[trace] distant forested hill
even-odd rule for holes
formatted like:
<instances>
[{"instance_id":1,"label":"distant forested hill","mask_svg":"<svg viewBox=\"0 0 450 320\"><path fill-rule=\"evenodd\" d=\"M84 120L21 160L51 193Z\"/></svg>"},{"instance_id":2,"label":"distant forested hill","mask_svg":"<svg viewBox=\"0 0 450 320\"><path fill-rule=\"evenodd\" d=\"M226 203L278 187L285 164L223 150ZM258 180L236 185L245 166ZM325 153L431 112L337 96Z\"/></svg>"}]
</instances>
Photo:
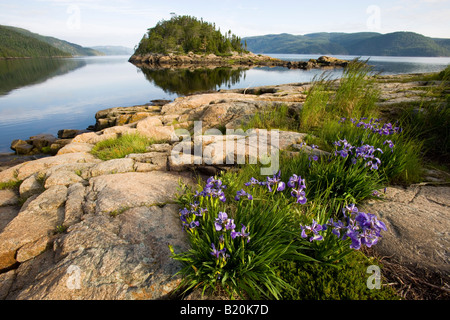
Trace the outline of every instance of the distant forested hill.
<instances>
[{"instance_id":1,"label":"distant forested hill","mask_svg":"<svg viewBox=\"0 0 450 320\"><path fill-rule=\"evenodd\" d=\"M17 32L9 28L0 25L0 57L6 58L7 57L44 57L67 56L71 56L70 54L54 47L44 42Z\"/></svg>"},{"instance_id":2,"label":"distant forested hill","mask_svg":"<svg viewBox=\"0 0 450 320\"><path fill-rule=\"evenodd\" d=\"M411 32L396 32L387 34L383 34L371 32L363 32L361 33L316 33L304 35L297 35L285 34L259 36L243 38L242 41L246 43L250 51L257 53L280 53L303 54L335 54L393 56L450 56L450 39L435 39Z\"/></svg>"},{"instance_id":3,"label":"distant forested hill","mask_svg":"<svg viewBox=\"0 0 450 320\"><path fill-rule=\"evenodd\" d=\"M4 53L0 56L7 57L22 57L55 56L89 56L104 55L104 54L93 49L85 47L52 37L43 36L21 28L6 26L0 26L0 31L3 37L0 43L0 48ZM50 47L58 51L52 51L49 47ZM47 48L43 52L41 48Z\"/></svg>"},{"instance_id":4,"label":"distant forested hill","mask_svg":"<svg viewBox=\"0 0 450 320\"><path fill-rule=\"evenodd\" d=\"M133 49L121 46L95 46L91 48L106 55L129 55L133 54L134 50Z\"/></svg>"},{"instance_id":5,"label":"distant forested hill","mask_svg":"<svg viewBox=\"0 0 450 320\"><path fill-rule=\"evenodd\" d=\"M207 54L211 53L218 54L225 54L234 51L241 52L246 51L244 44L241 44L241 39L229 31L223 35L220 30L216 30L215 24L205 22L190 16L176 16L169 20L163 20L157 23L155 27L148 29L148 33L143 37L136 50L135 55L153 54L157 53L166 54L170 53L181 54L186 54L190 52Z\"/></svg>"}]
</instances>

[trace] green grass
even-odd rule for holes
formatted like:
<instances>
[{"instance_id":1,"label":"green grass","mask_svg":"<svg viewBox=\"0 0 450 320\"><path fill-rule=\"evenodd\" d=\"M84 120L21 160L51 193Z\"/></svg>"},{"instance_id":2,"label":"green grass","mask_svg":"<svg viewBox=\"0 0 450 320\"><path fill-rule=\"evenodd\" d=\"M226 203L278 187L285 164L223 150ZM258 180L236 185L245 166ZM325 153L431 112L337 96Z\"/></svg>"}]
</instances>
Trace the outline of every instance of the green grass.
<instances>
[{"instance_id":1,"label":"green grass","mask_svg":"<svg viewBox=\"0 0 450 320\"><path fill-rule=\"evenodd\" d=\"M0 190L13 189L17 189L19 187L22 182L23 181L17 180L10 180L12 181L5 182L1 182L0 185Z\"/></svg>"},{"instance_id":2,"label":"green grass","mask_svg":"<svg viewBox=\"0 0 450 320\"><path fill-rule=\"evenodd\" d=\"M301 113L301 122L300 129L304 132L310 131L315 132L320 130L324 123L331 120L337 120L341 117L360 117L365 116L369 117L377 115L375 103L379 97L379 91L374 87L375 80L373 71L366 61L354 60L344 70L342 77L339 81L332 80L329 74L324 73L318 77L314 78L312 87L308 94Z\"/></svg>"},{"instance_id":3,"label":"green grass","mask_svg":"<svg viewBox=\"0 0 450 320\"><path fill-rule=\"evenodd\" d=\"M95 156L104 161L113 159L124 158L126 155L134 153L145 153L148 146L160 142L153 139L144 136L139 134L125 134L118 137L102 141L96 144L91 153Z\"/></svg>"},{"instance_id":4,"label":"green grass","mask_svg":"<svg viewBox=\"0 0 450 320\"><path fill-rule=\"evenodd\" d=\"M285 104L280 105L273 105L260 112L256 113L248 122L241 124L241 128L245 131L249 129L257 128L264 129L274 129L294 131L299 131L298 114L295 110L291 109Z\"/></svg>"}]
</instances>

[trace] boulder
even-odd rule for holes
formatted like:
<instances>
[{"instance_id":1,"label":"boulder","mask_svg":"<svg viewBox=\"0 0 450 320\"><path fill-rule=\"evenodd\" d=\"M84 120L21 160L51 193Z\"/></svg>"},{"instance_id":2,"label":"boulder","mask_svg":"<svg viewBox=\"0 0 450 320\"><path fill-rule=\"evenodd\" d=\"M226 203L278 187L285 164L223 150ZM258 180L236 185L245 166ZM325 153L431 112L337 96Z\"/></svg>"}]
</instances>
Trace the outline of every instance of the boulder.
<instances>
[{"instance_id":1,"label":"boulder","mask_svg":"<svg viewBox=\"0 0 450 320\"><path fill-rule=\"evenodd\" d=\"M48 147L58 139L54 136L50 134L38 134L40 135L33 136L28 140L26 141L30 144L35 148L40 151L43 147Z\"/></svg>"},{"instance_id":2,"label":"boulder","mask_svg":"<svg viewBox=\"0 0 450 320\"><path fill-rule=\"evenodd\" d=\"M81 222L69 228L67 233L55 242L54 250L40 256L34 261L28 261L20 265L16 273L16 278L26 278L27 281L8 283L9 291L8 299L23 300L123 300L166 299L180 282L180 277L175 275L180 269L180 263L170 258L169 243L177 252L187 249L187 238L185 232L179 226L178 209L177 205L168 205L162 208L156 207L142 207L130 209L113 219L100 215L89 215ZM36 270L39 265L41 270ZM54 265L49 261L55 261Z\"/></svg>"},{"instance_id":3,"label":"boulder","mask_svg":"<svg viewBox=\"0 0 450 320\"><path fill-rule=\"evenodd\" d=\"M17 193L15 191L7 189L3 190L0 190L0 207L7 206L15 205L18 204L19 201Z\"/></svg>"},{"instance_id":4,"label":"boulder","mask_svg":"<svg viewBox=\"0 0 450 320\"><path fill-rule=\"evenodd\" d=\"M62 129L64 130L59 130L57 134L59 139L72 139L78 135L83 133L87 132L86 130L70 129Z\"/></svg>"},{"instance_id":5,"label":"boulder","mask_svg":"<svg viewBox=\"0 0 450 320\"><path fill-rule=\"evenodd\" d=\"M382 233L383 238L373 249L378 255L391 257L396 262L413 268L417 267L446 274L450 273L450 263L448 252L450 245L449 231L450 227L450 203L449 199L450 187L442 186L413 186L408 188L396 187L388 187L383 197L383 201L372 201L364 205L361 210L375 214L387 225L387 231Z\"/></svg>"},{"instance_id":6,"label":"boulder","mask_svg":"<svg viewBox=\"0 0 450 320\"><path fill-rule=\"evenodd\" d=\"M153 139L157 141L169 141L176 137L175 130L173 126L163 126L161 120L156 117L148 117L143 120L137 122L136 129L139 133Z\"/></svg>"},{"instance_id":7,"label":"boulder","mask_svg":"<svg viewBox=\"0 0 450 320\"><path fill-rule=\"evenodd\" d=\"M23 262L25 257L29 259L32 258L32 253L39 254L39 250L47 246L42 244L50 239L48 238L54 231L57 226L62 224L64 216L63 206L66 200L67 192L67 188L63 186L56 186L47 190L26 205L19 213L4 229L0 236L0 270L9 268L18 262L17 257L18 250L26 245L20 262Z\"/></svg>"},{"instance_id":8,"label":"boulder","mask_svg":"<svg viewBox=\"0 0 450 320\"><path fill-rule=\"evenodd\" d=\"M81 218L83 214L83 205L86 189L84 185L80 183L76 183L71 185L68 189L67 198L65 206L65 216L63 224L64 226L69 227L81 221Z\"/></svg>"},{"instance_id":9,"label":"boulder","mask_svg":"<svg viewBox=\"0 0 450 320\"><path fill-rule=\"evenodd\" d=\"M70 171L66 171L60 170L47 176L44 187L47 189L53 186L60 186L58 185L67 186L84 181L84 179L75 173Z\"/></svg>"},{"instance_id":10,"label":"boulder","mask_svg":"<svg viewBox=\"0 0 450 320\"><path fill-rule=\"evenodd\" d=\"M28 155L33 153L33 145L26 142L27 141L19 140L14 140L11 144L11 149L15 151L17 154L22 155Z\"/></svg>"},{"instance_id":11,"label":"boulder","mask_svg":"<svg viewBox=\"0 0 450 320\"><path fill-rule=\"evenodd\" d=\"M16 217L20 210L20 207L16 206L8 206L4 207L0 207L0 234L8 224Z\"/></svg>"},{"instance_id":12,"label":"boulder","mask_svg":"<svg viewBox=\"0 0 450 320\"><path fill-rule=\"evenodd\" d=\"M180 178L190 181L190 176L186 174L173 174L168 172L156 171L145 173L132 172L101 176L90 179L90 184L87 190L85 205L85 212L98 214L105 213L115 213L120 212L128 208L143 206L151 206L164 204L173 201L173 196L176 192L178 184Z\"/></svg>"},{"instance_id":13,"label":"boulder","mask_svg":"<svg viewBox=\"0 0 450 320\"><path fill-rule=\"evenodd\" d=\"M17 146L24 144L27 144L27 142L23 140L19 139L18 139L11 141L11 146L10 146L12 150L15 150Z\"/></svg>"},{"instance_id":14,"label":"boulder","mask_svg":"<svg viewBox=\"0 0 450 320\"><path fill-rule=\"evenodd\" d=\"M20 195L23 198L28 198L43 191L43 186L38 174L33 174L22 182L19 189Z\"/></svg>"},{"instance_id":15,"label":"boulder","mask_svg":"<svg viewBox=\"0 0 450 320\"><path fill-rule=\"evenodd\" d=\"M6 179L12 175L19 180L24 180L35 173L44 172L49 169L55 166L66 164L75 163L97 163L102 161L97 159L91 154L82 152L73 153L58 155L50 157L44 158L24 163L9 169L10 171L6 173L4 179ZM0 180L2 180L2 175L0 172Z\"/></svg>"},{"instance_id":16,"label":"boulder","mask_svg":"<svg viewBox=\"0 0 450 320\"><path fill-rule=\"evenodd\" d=\"M59 155L71 153L80 153L78 152L88 153L92 150L94 146L93 144L73 142L66 145L60 149L57 153Z\"/></svg>"},{"instance_id":17,"label":"boulder","mask_svg":"<svg viewBox=\"0 0 450 320\"><path fill-rule=\"evenodd\" d=\"M90 169L90 176L95 177L105 175L121 173L130 172L134 171L133 167L134 163L133 159L127 158L122 159L115 159L99 163Z\"/></svg>"}]
</instances>

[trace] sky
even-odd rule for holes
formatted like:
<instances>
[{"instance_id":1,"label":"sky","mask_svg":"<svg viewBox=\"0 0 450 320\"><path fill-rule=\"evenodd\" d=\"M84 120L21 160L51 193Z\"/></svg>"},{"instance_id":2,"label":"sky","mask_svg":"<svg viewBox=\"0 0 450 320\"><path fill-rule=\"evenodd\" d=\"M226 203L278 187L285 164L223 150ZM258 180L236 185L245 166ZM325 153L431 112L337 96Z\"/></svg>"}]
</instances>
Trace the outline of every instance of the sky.
<instances>
[{"instance_id":1,"label":"sky","mask_svg":"<svg viewBox=\"0 0 450 320\"><path fill-rule=\"evenodd\" d=\"M0 24L20 27L42 35L51 36L84 46L115 45L134 48L148 29L156 25L158 21L170 19L172 14L193 16L215 24L223 32L230 30L241 38L251 36L286 33L301 35L317 32L371 32L388 33L398 31L410 31L437 38L450 38L450 0L384 0L380 1L352 0L290 1L244 0L209 0L205 1L191 0L160 0L156 1L130 0L0 0Z\"/></svg>"}]
</instances>

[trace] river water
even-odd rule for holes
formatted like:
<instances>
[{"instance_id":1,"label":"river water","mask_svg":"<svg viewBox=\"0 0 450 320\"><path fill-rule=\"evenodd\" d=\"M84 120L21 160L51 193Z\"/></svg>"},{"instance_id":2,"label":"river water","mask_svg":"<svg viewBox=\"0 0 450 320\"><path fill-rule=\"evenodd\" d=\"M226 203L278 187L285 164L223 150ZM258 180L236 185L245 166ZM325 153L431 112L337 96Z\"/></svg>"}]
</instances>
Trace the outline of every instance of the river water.
<instances>
[{"instance_id":1,"label":"river water","mask_svg":"<svg viewBox=\"0 0 450 320\"><path fill-rule=\"evenodd\" d=\"M316 69L310 70L291 70L283 68L275 68L261 67L249 69L240 69L220 68L212 70L142 70L128 62L128 56L108 56L104 57L88 57L57 59L34 59L0 60L0 153L11 152L9 148L11 141L15 139L27 139L31 136L41 133L57 134L59 129L84 129L95 123L95 113L100 110L113 107L144 104L156 99L167 99L172 100L179 96L204 91L303 82L308 82L325 71ZM450 58L394 57L360 57L369 60L369 64L374 65L374 70L389 74L437 72L444 69L450 62ZM288 55L274 54L273 57L292 61L299 60L307 61L320 55ZM328 71L334 79L340 77L342 73L341 69ZM342 59L353 59L357 56L335 56Z\"/></svg>"}]
</instances>

